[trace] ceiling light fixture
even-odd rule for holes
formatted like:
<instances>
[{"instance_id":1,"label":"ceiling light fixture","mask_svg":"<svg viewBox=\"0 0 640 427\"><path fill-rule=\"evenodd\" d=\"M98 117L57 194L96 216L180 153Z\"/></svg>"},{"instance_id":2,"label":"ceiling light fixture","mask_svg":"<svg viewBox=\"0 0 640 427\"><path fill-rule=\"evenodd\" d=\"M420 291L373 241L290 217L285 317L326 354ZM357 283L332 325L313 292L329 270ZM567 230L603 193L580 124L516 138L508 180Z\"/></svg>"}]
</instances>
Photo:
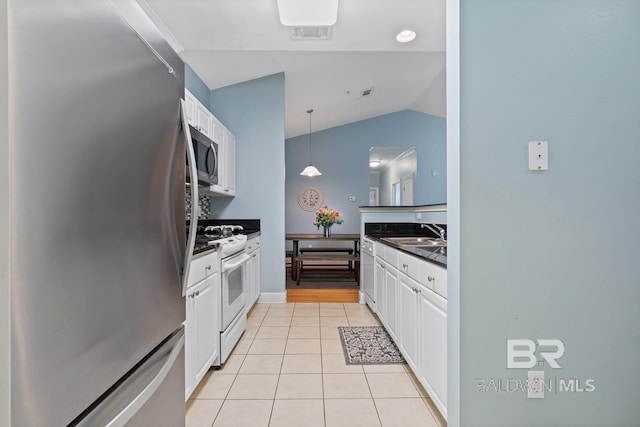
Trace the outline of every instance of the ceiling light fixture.
<instances>
[{"instance_id":1,"label":"ceiling light fixture","mask_svg":"<svg viewBox=\"0 0 640 427\"><path fill-rule=\"evenodd\" d=\"M416 32L415 32L411 30L403 30L396 35L396 41L402 43L407 43L413 41L416 37Z\"/></svg>"},{"instance_id":2,"label":"ceiling light fixture","mask_svg":"<svg viewBox=\"0 0 640 427\"><path fill-rule=\"evenodd\" d=\"M281 23L286 26L333 26L337 21L338 0L277 0L277 5Z\"/></svg>"},{"instance_id":3,"label":"ceiling light fixture","mask_svg":"<svg viewBox=\"0 0 640 427\"><path fill-rule=\"evenodd\" d=\"M381 162L377 160L373 160L369 162L369 166L373 168L375 168L379 166Z\"/></svg>"},{"instance_id":4,"label":"ceiling light fixture","mask_svg":"<svg viewBox=\"0 0 640 427\"><path fill-rule=\"evenodd\" d=\"M313 177L323 175L311 162L311 124L311 115L314 110L310 109L305 112L309 115L309 165L303 169L300 175L309 177Z\"/></svg>"}]
</instances>

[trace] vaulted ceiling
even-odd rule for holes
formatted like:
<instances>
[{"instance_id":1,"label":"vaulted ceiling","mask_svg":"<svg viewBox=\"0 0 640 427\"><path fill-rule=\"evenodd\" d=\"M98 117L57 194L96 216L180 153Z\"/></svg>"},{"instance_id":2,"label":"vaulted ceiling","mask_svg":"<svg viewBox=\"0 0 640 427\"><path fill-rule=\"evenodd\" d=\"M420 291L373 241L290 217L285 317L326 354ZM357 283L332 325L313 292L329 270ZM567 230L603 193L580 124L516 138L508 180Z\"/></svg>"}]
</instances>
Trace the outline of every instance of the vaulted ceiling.
<instances>
[{"instance_id":1,"label":"vaulted ceiling","mask_svg":"<svg viewBox=\"0 0 640 427\"><path fill-rule=\"evenodd\" d=\"M411 109L443 118L446 112L445 79L445 0L340 0L337 23L332 27L332 37L327 40L293 40L289 29L280 23L275 0L137 0L141 6L156 24L185 61L191 66L210 89L214 89L280 72L285 74L285 134L287 138L307 133L310 128L306 109L313 108L313 132L406 109ZM417 39L404 45L395 41L395 35L407 27L417 32ZM363 97L362 92L373 87L371 95Z\"/></svg>"}]
</instances>

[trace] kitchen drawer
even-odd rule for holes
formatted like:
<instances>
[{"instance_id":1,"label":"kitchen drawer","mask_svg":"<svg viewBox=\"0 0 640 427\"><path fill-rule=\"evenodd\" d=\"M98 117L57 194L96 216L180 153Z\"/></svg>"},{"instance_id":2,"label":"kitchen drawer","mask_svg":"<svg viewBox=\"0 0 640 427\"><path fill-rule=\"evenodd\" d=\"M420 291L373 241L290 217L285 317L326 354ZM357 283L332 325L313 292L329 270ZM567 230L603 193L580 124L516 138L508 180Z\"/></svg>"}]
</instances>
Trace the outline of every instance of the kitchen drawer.
<instances>
[{"instance_id":1,"label":"kitchen drawer","mask_svg":"<svg viewBox=\"0 0 640 427\"><path fill-rule=\"evenodd\" d=\"M387 245L383 245L384 253L382 254L382 258L389 264L398 270L399 266L399 255L400 251Z\"/></svg>"},{"instance_id":2,"label":"kitchen drawer","mask_svg":"<svg viewBox=\"0 0 640 427\"><path fill-rule=\"evenodd\" d=\"M421 265L420 274L420 283L421 283L439 295L446 299L447 297L447 269L426 261Z\"/></svg>"},{"instance_id":3,"label":"kitchen drawer","mask_svg":"<svg viewBox=\"0 0 640 427\"><path fill-rule=\"evenodd\" d=\"M260 248L260 237L255 237L248 240L247 243L246 249L247 253L251 253L255 250Z\"/></svg>"},{"instance_id":4,"label":"kitchen drawer","mask_svg":"<svg viewBox=\"0 0 640 427\"><path fill-rule=\"evenodd\" d=\"M403 252L398 252L398 269L405 274L417 281L421 281L421 273L422 265L426 263L426 261L418 259L417 257L407 254Z\"/></svg>"},{"instance_id":5,"label":"kitchen drawer","mask_svg":"<svg viewBox=\"0 0 640 427\"><path fill-rule=\"evenodd\" d=\"M190 287L210 276L219 270L219 266L218 255L216 251L208 252L195 257L191 262L188 281L188 287Z\"/></svg>"}]
</instances>

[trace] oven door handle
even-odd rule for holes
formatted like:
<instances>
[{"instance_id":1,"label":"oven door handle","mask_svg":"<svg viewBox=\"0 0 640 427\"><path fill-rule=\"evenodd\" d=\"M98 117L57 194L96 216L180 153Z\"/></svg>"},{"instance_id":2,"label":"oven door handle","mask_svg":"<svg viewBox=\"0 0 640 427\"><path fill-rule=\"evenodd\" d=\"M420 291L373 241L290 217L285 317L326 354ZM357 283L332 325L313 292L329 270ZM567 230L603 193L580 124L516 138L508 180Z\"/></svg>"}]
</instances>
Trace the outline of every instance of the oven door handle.
<instances>
[{"instance_id":1,"label":"oven door handle","mask_svg":"<svg viewBox=\"0 0 640 427\"><path fill-rule=\"evenodd\" d=\"M239 258L237 262L231 263L223 263L222 266L222 271L225 272L232 270L236 268L244 263L250 259L249 255L244 254L239 257Z\"/></svg>"}]
</instances>

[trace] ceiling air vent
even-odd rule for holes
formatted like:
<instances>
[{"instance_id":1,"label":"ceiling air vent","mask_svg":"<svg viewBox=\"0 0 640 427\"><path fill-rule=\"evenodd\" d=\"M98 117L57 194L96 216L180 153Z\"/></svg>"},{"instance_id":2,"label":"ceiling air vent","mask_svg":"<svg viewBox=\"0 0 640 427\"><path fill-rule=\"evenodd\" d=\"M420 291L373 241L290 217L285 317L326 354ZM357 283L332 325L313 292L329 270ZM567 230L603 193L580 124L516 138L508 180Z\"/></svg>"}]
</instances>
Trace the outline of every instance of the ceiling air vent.
<instances>
[{"instance_id":1,"label":"ceiling air vent","mask_svg":"<svg viewBox=\"0 0 640 427\"><path fill-rule=\"evenodd\" d=\"M291 35L293 39L306 40L322 40L331 38L331 26L299 26L297 27L291 27Z\"/></svg>"},{"instance_id":2,"label":"ceiling air vent","mask_svg":"<svg viewBox=\"0 0 640 427\"><path fill-rule=\"evenodd\" d=\"M361 97L365 98L371 96L374 90L374 87L373 87L366 89L361 92Z\"/></svg>"}]
</instances>

